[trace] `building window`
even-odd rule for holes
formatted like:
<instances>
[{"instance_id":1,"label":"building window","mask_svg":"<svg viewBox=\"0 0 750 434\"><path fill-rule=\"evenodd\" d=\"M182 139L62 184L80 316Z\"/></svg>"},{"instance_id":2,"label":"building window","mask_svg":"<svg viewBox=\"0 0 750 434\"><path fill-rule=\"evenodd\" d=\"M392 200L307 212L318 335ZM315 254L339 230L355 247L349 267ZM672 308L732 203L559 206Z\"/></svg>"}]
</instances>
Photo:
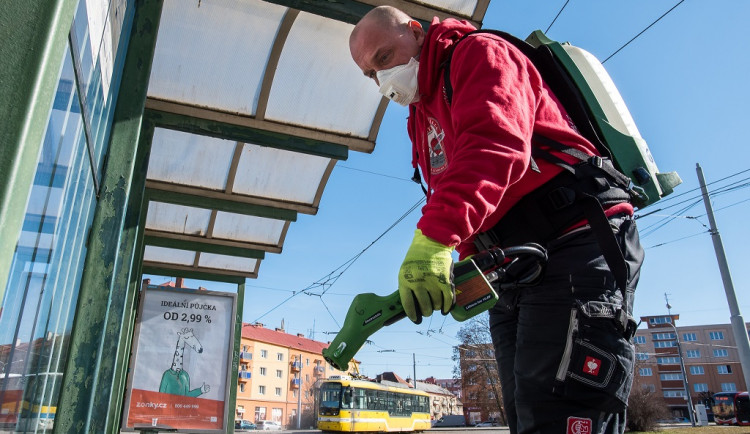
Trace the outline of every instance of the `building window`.
<instances>
[{"instance_id":1,"label":"building window","mask_svg":"<svg viewBox=\"0 0 750 434\"><path fill-rule=\"evenodd\" d=\"M264 367L260 367L260 374L261 376L265 376L266 374L266 368Z\"/></svg>"},{"instance_id":2,"label":"building window","mask_svg":"<svg viewBox=\"0 0 750 434\"><path fill-rule=\"evenodd\" d=\"M669 348L676 347L676 342L674 341L655 341L654 343L654 347L657 348Z\"/></svg>"},{"instance_id":3,"label":"building window","mask_svg":"<svg viewBox=\"0 0 750 434\"><path fill-rule=\"evenodd\" d=\"M259 395L265 395L265 386L263 385L259 385L258 387L258 391Z\"/></svg>"},{"instance_id":4,"label":"building window","mask_svg":"<svg viewBox=\"0 0 750 434\"><path fill-rule=\"evenodd\" d=\"M713 352L714 357L728 357L728 351L725 349L714 349Z\"/></svg>"},{"instance_id":5,"label":"building window","mask_svg":"<svg viewBox=\"0 0 750 434\"><path fill-rule=\"evenodd\" d=\"M664 390L662 395L666 398L683 397L687 396L686 395L684 390Z\"/></svg>"},{"instance_id":6,"label":"building window","mask_svg":"<svg viewBox=\"0 0 750 434\"><path fill-rule=\"evenodd\" d=\"M646 337L644 336L635 336L634 339L634 343L637 344L645 344L646 342Z\"/></svg>"},{"instance_id":7,"label":"building window","mask_svg":"<svg viewBox=\"0 0 750 434\"><path fill-rule=\"evenodd\" d=\"M721 391L724 392L735 392L737 391L735 383L721 383Z\"/></svg>"},{"instance_id":8,"label":"building window","mask_svg":"<svg viewBox=\"0 0 750 434\"><path fill-rule=\"evenodd\" d=\"M283 353L277 353L277 361L282 361L284 360Z\"/></svg>"},{"instance_id":9,"label":"building window","mask_svg":"<svg viewBox=\"0 0 750 434\"><path fill-rule=\"evenodd\" d=\"M680 373L662 373L664 374L660 374L660 379L663 381L678 380L682 380L683 378L682 374Z\"/></svg>"},{"instance_id":10,"label":"building window","mask_svg":"<svg viewBox=\"0 0 750 434\"><path fill-rule=\"evenodd\" d=\"M694 386L694 391L697 392L706 392L708 391L708 387L707 383L695 383Z\"/></svg>"},{"instance_id":11,"label":"building window","mask_svg":"<svg viewBox=\"0 0 750 434\"><path fill-rule=\"evenodd\" d=\"M278 378L282 378L283 374L282 370L276 370L276 377Z\"/></svg>"},{"instance_id":12,"label":"building window","mask_svg":"<svg viewBox=\"0 0 750 434\"><path fill-rule=\"evenodd\" d=\"M642 389L647 390L653 393L654 392L656 391L655 385L653 384L644 384L643 386L642 384Z\"/></svg>"},{"instance_id":13,"label":"building window","mask_svg":"<svg viewBox=\"0 0 750 434\"><path fill-rule=\"evenodd\" d=\"M672 318L668 316L663 316L665 317L653 317L649 319L649 323L652 324L671 324L672 322Z\"/></svg>"},{"instance_id":14,"label":"building window","mask_svg":"<svg viewBox=\"0 0 750 434\"><path fill-rule=\"evenodd\" d=\"M648 353L644 353L638 352L640 353L636 353L636 358L639 360L645 360L649 359L649 355Z\"/></svg>"},{"instance_id":15,"label":"building window","mask_svg":"<svg viewBox=\"0 0 750 434\"><path fill-rule=\"evenodd\" d=\"M245 392L245 383L240 383L240 392Z\"/></svg>"},{"instance_id":16,"label":"building window","mask_svg":"<svg viewBox=\"0 0 750 434\"><path fill-rule=\"evenodd\" d=\"M704 368L703 366L691 366L690 369L690 373L694 375L702 375L705 373Z\"/></svg>"},{"instance_id":17,"label":"building window","mask_svg":"<svg viewBox=\"0 0 750 434\"><path fill-rule=\"evenodd\" d=\"M308 358L306 358L306 366L309 366L310 362L310 359Z\"/></svg>"},{"instance_id":18,"label":"building window","mask_svg":"<svg viewBox=\"0 0 750 434\"><path fill-rule=\"evenodd\" d=\"M679 364L679 358L677 357L658 357L657 359L657 363L660 364Z\"/></svg>"},{"instance_id":19,"label":"building window","mask_svg":"<svg viewBox=\"0 0 750 434\"><path fill-rule=\"evenodd\" d=\"M709 336L711 340L722 340L724 339L724 335L722 331L715 331L709 333Z\"/></svg>"},{"instance_id":20,"label":"building window","mask_svg":"<svg viewBox=\"0 0 750 434\"><path fill-rule=\"evenodd\" d=\"M305 381L308 382L310 381L309 374L305 374Z\"/></svg>"},{"instance_id":21,"label":"building window","mask_svg":"<svg viewBox=\"0 0 750 434\"><path fill-rule=\"evenodd\" d=\"M255 407L255 420L257 421L266 419L266 407Z\"/></svg>"},{"instance_id":22,"label":"building window","mask_svg":"<svg viewBox=\"0 0 750 434\"><path fill-rule=\"evenodd\" d=\"M676 339L676 335L673 333L653 333L652 335L654 340L672 340Z\"/></svg>"},{"instance_id":23,"label":"building window","mask_svg":"<svg viewBox=\"0 0 750 434\"><path fill-rule=\"evenodd\" d=\"M639 375L642 376L652 376L652 368L639 368Z\"/></svg>"},{"instance_id":24,"label":"building window","mask_svg":"<svg viewBox=\"0 0 750 434\"><path fill-rule=\"evenodd\" d=\"M293 390L293 397L296 398L298 393L298 390L294 389L296 390Z\"/></svg>"},{"instance_id":25,"label":"building window","mask_svg":"<svg viewBox=\"0 0 750 434\"><path fill-rule=\"evenodd\" d=\"M719 365L718 364L717 369L718 374L730 374L732 373L732 369L730 365Z\"/></svg>"},{"instance_id":26,"label":"building window","mask_svg":"<svg viewBox=\"0 0 750 434\"><path fill-rule=\"evenodd\" d=\"M260 352L261 358L267 358L268 353L267 350L261 350Z\"/></svg>"},{"instance_id":27,"label":"building window","mask_svg":"<svg viewBox=\"0 0 750 434\"><path fill-rule=\"evenodd\" d=\"M281 396L282 392L282 389L280 387L276 387L275 390L275 395L277 396Z\"/></svg>"},{"instance_id":28,"label":"building window","mask_svg":"<svg viewBox=\"0 0 750 434\"><path fill-rule=\"evenodd\" d=\"M688 342L698 341L697 340L697 338L696 333L684 333L683 336L683 341Z\"/></svg>"},{"instance_id":29,"label":"building window","mask_svg":"<svg viewBox=\"0 0 750 434\"><path fill-rule=\"evenodd\" d=\"M700 350L687 350L686 353L687 358L700 358Z\"/></svg>"},{"instance_id":30,"label":"building window","mask_svg":"<svg viewBox=\"0 0 750 434\"><path fill-rule=\"evenodd\" d=\"M246 352L248 351L248 347L247 345L243 345L242 348L242 352Z\"/></svg>"}]
</instances>

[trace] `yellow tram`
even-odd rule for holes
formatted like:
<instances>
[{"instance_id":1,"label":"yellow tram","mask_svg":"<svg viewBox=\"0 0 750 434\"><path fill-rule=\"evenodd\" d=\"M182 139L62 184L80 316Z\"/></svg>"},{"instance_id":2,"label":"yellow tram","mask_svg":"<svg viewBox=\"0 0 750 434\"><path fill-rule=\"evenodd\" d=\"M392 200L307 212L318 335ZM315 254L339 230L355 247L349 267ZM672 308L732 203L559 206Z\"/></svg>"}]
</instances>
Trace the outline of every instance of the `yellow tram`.
<instances>
[{"instance_id":1,"label":"yellow tram","mask_svg":"<svg viewBox=\"0 0 750 434\"><path fill-rule=\"evenodd\" d=\"M424 431L431 427L428 394L423 391L387 386L373 382L354 379L343 377L332 377L322 382L318 398L318 417L317 428L325 432L401 432Z\"/></svg>"}]
</instances>

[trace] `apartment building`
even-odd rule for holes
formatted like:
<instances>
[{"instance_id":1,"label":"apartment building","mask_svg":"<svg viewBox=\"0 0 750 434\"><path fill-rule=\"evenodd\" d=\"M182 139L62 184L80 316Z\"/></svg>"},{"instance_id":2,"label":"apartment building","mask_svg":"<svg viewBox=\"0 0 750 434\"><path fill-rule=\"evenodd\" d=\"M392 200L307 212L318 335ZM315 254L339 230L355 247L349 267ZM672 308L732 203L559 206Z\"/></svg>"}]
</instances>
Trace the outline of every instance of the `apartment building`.
<instances>
[{"instance_id":1,"label":"apartment building","mask_svg":"<svg viewBox=\"0 0 750 434\"><path fill-rule=\"evenodd\" d=\"M244 323L242 328L235 418L252 421L271 420L281 423L284 427L297 427L298 408L302 416L313 411L315 382L333 375L345 375L323 360L322 351L328 344L306 338L301 334L287 334L283 328L270 329L259 323L252 324Z\"/></svg>"},{"instance_id":2,"label":"apartment building","mask_svg":"<svg viewBox=\"0 0 750 434\"><path fill-rule=\"evenodd\" d=\"M719 324L678 327L679 314L641 317L641 321L647 324L647 328L638 330L634 338L636 349L635 387L644 387L656 392L663 397L675 416L680 417L689 417L687 404L706 403L714 393L726 391L740 391L744 389L745 381L741 367L734 334L730 324Z\"/></svg>"}]
</instances>

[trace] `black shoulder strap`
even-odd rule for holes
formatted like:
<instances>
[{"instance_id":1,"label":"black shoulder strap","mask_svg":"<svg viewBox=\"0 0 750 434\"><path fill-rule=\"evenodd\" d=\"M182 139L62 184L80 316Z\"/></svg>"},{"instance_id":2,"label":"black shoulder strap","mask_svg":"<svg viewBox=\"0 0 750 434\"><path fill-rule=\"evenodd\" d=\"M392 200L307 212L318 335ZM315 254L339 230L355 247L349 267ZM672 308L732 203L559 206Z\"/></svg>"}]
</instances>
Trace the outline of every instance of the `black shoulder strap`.
<instances>
[{"instance_id":1,"label":"black shoulder strap","mask_svg":"<svg viewBox=\"0 0 750 434\"><path fill-rule=\"evenodd\" d=\"M452 103L453 90L450 75L450 67L454 50L459 43L471 35L482 33L495 35L514 45L520 51L529 58L553 93L561 102L579 133L594 144L601 156L611 158L611 153L605 144L598 129L591 120L592 116L579 89L568 74L547 45L541 45L537 48L522 40L508 33L497 30L481 29L466 34L453 44L447 59L443 62L444 86L444 94L448 105Z\"/></svg>"}]
</instances>

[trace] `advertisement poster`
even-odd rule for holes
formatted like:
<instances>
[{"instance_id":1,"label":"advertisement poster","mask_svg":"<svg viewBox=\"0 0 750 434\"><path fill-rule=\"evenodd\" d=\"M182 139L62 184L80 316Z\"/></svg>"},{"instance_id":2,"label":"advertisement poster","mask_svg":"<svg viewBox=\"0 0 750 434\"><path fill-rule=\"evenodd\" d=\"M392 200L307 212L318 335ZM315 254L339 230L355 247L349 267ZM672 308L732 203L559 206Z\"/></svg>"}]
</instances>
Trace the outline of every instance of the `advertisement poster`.
<instances>
[{"instance_id":1,"label":"advertisement poster","mask_svg":"<svg viewBox=\"0 0 750 434\"><path fill-rule=\"evenodd\" d=\"M151 286L143 289L141 296L140 314L134 338L134 350L132 358L124 420L124 428L129 429L146 425L194 431L199 430L223 432L228 398L228 378L233 340L236 295L232 293L164 288Z\"/></svg>"}]
</instances>

